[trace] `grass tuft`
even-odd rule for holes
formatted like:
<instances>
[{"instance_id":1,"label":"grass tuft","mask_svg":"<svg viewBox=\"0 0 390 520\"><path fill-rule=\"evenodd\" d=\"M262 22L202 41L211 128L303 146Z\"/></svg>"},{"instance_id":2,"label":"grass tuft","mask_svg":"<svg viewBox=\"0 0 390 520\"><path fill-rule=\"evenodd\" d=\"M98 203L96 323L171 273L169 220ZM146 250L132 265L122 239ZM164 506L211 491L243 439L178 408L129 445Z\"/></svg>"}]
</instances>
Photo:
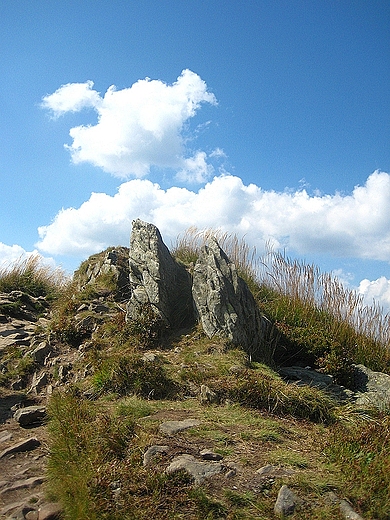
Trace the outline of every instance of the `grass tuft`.
<instances>
[{"instance_id":1,"label":"grass tuft","mask_svg":"<svg viewBox=\"0 0 390 520\"><path fill-rule=\"evenodd\" d=\"M54 268L43 263L42 258L38 255L22 258L15 262L0 268L0 292L8 293L12 291L21 291L35 297L43 296L53 299L59 295L69 281L64 272L59 268Z\"/></svg>"}]
</instances>

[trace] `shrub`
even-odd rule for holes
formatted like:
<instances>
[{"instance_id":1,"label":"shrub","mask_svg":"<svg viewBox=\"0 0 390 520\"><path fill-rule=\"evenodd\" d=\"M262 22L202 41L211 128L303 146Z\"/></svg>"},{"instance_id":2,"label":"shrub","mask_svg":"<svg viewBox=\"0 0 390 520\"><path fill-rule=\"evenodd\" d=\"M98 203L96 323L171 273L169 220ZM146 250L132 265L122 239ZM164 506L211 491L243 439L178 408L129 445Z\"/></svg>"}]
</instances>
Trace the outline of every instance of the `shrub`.
<instances>
[{"instance_id":1,"label":"shrub","mask_svg":"<svg viewBox=\"0 0 390 520\"><path fill-rule=\"evenodd\" d=\"M159 343L164 330L167 328L159 315L155 312L150 304L145 304L139 309L138 316L135 318L129 319L126 325L122 330L127 334L128 338L132 338L134 343L140 348L145 349L155 348Z\"/></svg>"},{"instance_id":2,"label":"shrub","mask_svg":"<svg viewBox=\"0 0 390 520\"><path fill-rule=\"evenodd\" d=\"M145 398L158 399L173 397L177 392L176 384L167 375L161 362L157 360L153 361L144 360L139 354L134 353L129 355L112 357L104 360L99 368L95 373L93 379L93 383L95 388L98 393L107 392L112 392L121 396L134 394Z\"/></svg>"}]
</instances>

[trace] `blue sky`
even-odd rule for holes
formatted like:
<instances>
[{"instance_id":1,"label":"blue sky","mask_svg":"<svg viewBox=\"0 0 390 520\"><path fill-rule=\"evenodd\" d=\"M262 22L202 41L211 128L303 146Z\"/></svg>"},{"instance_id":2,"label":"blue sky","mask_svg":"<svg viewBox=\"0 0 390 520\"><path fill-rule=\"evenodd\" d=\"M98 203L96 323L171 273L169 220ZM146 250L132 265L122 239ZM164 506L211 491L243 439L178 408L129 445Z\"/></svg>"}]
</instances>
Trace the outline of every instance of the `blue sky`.
<instances>
[{"instance_id":1,"label":"blue sky","mask_svg":"<svg viewBox=\"0 0 390 520\"><path fill-rule=\"evenodd\" d=\"M390 309L390 65L390 5L388 1L225 1L214 0L70 1L64 2L17 0L0 4L0 180L0 261L6 262L35 250L71 271L87 256L110 245L128 245L132 219L139 217L157 224L169 246L189 226L218 228L241 235L261 252L266 241L327 271L334 271L352 287L358 288L369 300L375 296Z\"/></svg>"}]
</instances>

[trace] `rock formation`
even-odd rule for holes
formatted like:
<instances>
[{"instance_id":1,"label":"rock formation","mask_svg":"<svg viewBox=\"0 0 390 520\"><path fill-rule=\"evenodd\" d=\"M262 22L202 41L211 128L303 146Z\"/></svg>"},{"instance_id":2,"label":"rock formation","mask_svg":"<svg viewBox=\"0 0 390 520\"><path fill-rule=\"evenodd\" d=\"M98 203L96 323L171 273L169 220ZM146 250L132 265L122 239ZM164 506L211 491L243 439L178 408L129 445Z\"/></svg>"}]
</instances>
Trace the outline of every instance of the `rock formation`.
<instances>
[{"instance_id":1,"label":"rock formation","mask_svg":"<svg viewBox=\"0 0 390 520\"><path fill-rule=\"evenodd\" d=\"M184 267L178 264L172 257L162 239L159 231L155 225L136 219L133 224L130 247L129 260L131 297L128 303L127 314L129 318L136 318L142 312L145 305L149 305L165 324L172 328L178 328L194 324L195 317L191 293L191 277Z\"/></svg>"},{"instance_id":2,"label":"rock formation","mask_svg":"<svg viewBox=\"0 0 390 520\"><path fill-rule=\"evenodd\" d=\"M133 224L129 256L131 297L128 306L128 318L137 317L145 305L150 305L166 324L173 328L193 324L195 320L195 312L207 336L221 335L226 337L233 345L240 346L254 358L260 359L267 322L261 315L247 284L238 276L236 268L219 246L215 238L211 238L204 247L194 269L193 279L183 266L179 265L172 257L162 240L159 230L152 224L137 220Z\"/></svg>"},{"instance_id":3,"label":"rock formation","mask_svg":"<svg viewBox=\"0 0 390 520\"><path fill-rule=\"evenodd\" d=\"M113 248L111 247L99 254L93 255L86 260L74 274L74 280L77 284L79 290L83 290L89 285L101 283L107 290L111 289L115 293L116 299L125 300L130 297L129 278L129 268L128 264L129 252L129 247L119 247Z\"/></svg>"},{"instance_id":4,"label":"rock formation","mask_svg":"<svg viewBox=\"0 0 390 520\"><path fill-rule=\"evenodd\" d=\"M260 358L265 332L267 325L260 313L252 294L244 280L238 276L235 264L230 261L219 245L215 238L211 238L203 248L194 269L192 291L199 318L204 330L208 337L223 334L235 345L239 345L254 358Z\"/></svg>"}]
</instances>

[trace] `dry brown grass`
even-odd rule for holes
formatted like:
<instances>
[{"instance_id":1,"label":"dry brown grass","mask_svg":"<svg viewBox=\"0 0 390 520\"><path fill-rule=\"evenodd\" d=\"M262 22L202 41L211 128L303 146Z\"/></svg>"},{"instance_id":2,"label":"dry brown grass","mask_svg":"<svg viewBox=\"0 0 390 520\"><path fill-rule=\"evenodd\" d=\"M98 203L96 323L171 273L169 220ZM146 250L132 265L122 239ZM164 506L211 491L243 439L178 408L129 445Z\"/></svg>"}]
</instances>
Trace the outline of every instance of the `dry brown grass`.
<instances>
[{"instance_id":1,"label":"dry brown grass","mask_svg":"<svg viewBox=\"0 0 390 520\"><path fill-rule=\"evenodd\" d=\"M0 268L0 292L10 292L15 290L25 292L35 297L42 296L55 297L65 287L69 280L64 271L60 267L56 268L44 263L42 257L38 254L24 258L22 257L18 260Z\"/></svg>"}]
</instances>

